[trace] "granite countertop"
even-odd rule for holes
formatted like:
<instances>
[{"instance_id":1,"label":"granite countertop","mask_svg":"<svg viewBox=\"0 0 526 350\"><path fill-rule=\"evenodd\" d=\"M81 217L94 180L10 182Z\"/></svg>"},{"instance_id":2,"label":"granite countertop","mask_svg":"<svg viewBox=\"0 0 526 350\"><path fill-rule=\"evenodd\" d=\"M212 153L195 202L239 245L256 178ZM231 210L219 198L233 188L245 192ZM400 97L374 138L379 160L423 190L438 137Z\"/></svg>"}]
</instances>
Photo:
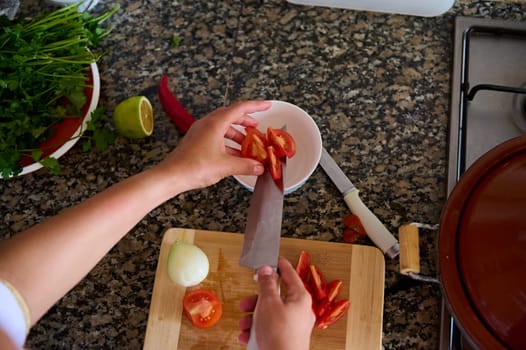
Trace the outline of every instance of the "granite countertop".
<instances>
[{"instance_id":1,"label":"granite countertop","mask_svg":"<svg viewBox=\"0 0 526 350\"><path fill-rule=\"evenodd\" d=\"M155 131L150 138L139 140L118 139L108 150L83 153L79 144L61 158L63 173L57 177L45 170L4 181L1 187L1 237L8 237L158 162L177 144L181 137L162 110L155 88L164 73L170 76L172 89L192 114L202 116L219 106L238 100L259 98L287 100L303 108L314 118L320 129L325 146L360 190L364 201L395 235L400 225L411 221L437 225L446 197L447 144L453 21L456 15L508 19L518 21L526 19L526 2L458 1L450 11L439 17L427 18L295 5L282 1L108 1L98 3L95 13L119 4L122 8L109 20L115 30L102 42L104 56L99 63L102 86L100 104L110 113L117 103L129 96L143 94L149 98L155 110ZM124 239L118 243L81 283L48 312L29 334L28 347L35 349L115 348L137 349L142 348L160 243L164 231L171 226L233 232L243 232L250 193L229 177L210 188L185 193L163 204L144 217ZM441 295L437 284L414 281L400 275L398 261L387 259L383 344L385 349L435 349L439 343ZM328 241L342 241L342 218L349 212L337 189L319 167L304 186L286 197L284 209L283 235L292 237ZM421 230L421 271L423 275L436 276L436 230ZM21 9L30 13L40 6L35 0L23 2ZM181 38L179 47L172 44L173 36ZM372 244L366 238L359 244Z\"/></svg>"}]
</instances>

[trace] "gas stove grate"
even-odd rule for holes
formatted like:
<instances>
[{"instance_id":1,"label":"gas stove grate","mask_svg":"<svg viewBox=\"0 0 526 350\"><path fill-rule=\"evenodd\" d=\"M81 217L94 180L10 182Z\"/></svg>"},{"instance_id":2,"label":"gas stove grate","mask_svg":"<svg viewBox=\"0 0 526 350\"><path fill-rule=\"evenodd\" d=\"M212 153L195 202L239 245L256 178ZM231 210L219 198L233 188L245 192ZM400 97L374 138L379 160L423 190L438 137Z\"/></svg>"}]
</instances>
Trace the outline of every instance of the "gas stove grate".
<instances>
[{"instance_id":1,"label":"gas stove grate","mask_svg":"<svg viewBox=\"0 0 526 350\"><path fill-rule=\"evenodd\" d=\"M521 94L526 94L526 87L502 85L486 83L480 84L470 87L469 74L470 43L473 35L480 34L492 35L501 37L506 36L511 38L526 39L526 30L515 29L496 27L487 27L475 25L466 29L463 34L462 45L461 80L460 85L460 95L459 132L460 130L457 165L457 173L456 180L458 181L460 177L466 168L466 160L465 153L462 151L466 149L466 138L467 106L468 102L473 100L477 92L484 90L497 92Z\"/></svg>"}]
</instances>

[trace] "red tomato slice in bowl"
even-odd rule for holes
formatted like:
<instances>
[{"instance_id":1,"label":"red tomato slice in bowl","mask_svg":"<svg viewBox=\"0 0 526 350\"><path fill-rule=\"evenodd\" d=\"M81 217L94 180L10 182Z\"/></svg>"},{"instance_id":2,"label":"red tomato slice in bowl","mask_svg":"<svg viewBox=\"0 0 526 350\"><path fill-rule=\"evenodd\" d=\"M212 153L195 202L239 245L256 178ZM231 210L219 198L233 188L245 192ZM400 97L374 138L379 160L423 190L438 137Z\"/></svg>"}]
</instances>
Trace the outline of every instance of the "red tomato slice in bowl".
<instances>
[{"instance_id":1,"label":"red tomato slice in bowl","mask_svg":"<svg viewBox=\"0 0 526 350\"><path fill-rule=\"evenodd\" d=\"M294 140L292 136L286 131L282 129L276 129L269 127L267 129L267 138L270 144L274 145L278 153L279 157L287 156L289 158L293 157L296 153L296 145Z\"/></svg>"},{"instance_id":2,"label":"red tomato slice in bowl","mask_svg":"<svg viewBox=\"0 0 526 350\"><path fill-rule=\"evenodd\" d=\"M255 127L249 126L248 125L245 129L247 135L250 134L254 134L258 136L259 138L265 142L265 145L267 145L267 141L266 143L267 138L266 138L265 134Z\"/></svg>"},{"instance_id":3,"label":"red tomato slice in bowl","mask_svg":"<svg viewBox=\"0 0 526 350\"><path fill-rule=\"evenodd\" d=\"M269 171L273 180L276 181L282 178L282 168L281 159L280 159L274 146L268 146L267 148L268 160L268 165Z\"/></svg>"},{"instance_id":4,"label":"red tomato slice in bowl","mask_svg":"<svg viewBox=\"0 0 526 350\"><path fill-rule=\"evenodd\" d=\"M247 134L242 142L241 147L241 153L242 157L255 159L264 164L268 159L267 144L266 139L260 137L258 133L252 132L247 132Z\"/></svg>"},{"instance_id":5,"label":"red tomato slice in bowl","mask_svg":"<svg viewBox=\"0 0 526 350\"><path fill-rule=\"evenodd\" d=\"M220 319L222 315L222 305L218 297L212 290L204 289L197 289L186 293L183 299L183 312L186 317L195 327L205 329L214 326Z\"/></svg>"}]
</instances>

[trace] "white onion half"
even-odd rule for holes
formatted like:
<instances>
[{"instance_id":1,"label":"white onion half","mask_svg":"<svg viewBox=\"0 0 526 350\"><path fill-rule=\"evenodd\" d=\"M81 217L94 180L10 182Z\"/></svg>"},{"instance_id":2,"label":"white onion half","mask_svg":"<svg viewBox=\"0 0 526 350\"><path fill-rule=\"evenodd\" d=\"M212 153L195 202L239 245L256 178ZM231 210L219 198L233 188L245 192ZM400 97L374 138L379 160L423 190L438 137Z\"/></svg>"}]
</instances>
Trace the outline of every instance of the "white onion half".
<instances>
[{"instance_id":1,"label":"white onion half","mask_svg":"<svg viewBox=\"0 0 526 350\"><path fill-rule=\"evenodd\" d=\"M171 246L168 258L168 273L171 280L181 286L188 287L194 286L200 283L207 277L209 270L209 261L205 253L200 248L193 244L181 241L177 241Z\"/></svg>"}]
</instances>

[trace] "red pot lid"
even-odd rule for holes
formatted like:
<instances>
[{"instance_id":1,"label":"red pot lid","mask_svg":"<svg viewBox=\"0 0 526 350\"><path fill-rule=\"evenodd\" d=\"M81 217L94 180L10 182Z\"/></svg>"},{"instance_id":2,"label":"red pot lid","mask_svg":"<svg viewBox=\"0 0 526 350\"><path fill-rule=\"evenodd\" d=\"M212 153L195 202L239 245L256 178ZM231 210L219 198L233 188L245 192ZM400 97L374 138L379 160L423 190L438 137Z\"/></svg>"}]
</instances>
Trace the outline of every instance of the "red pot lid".
<instances>
[{"instance_id":1,"label":"red pot lid","mask_svg":"<svg viewBox=\"0 0 526 350\"><path fill-rule=\"evenodd\" d=\"M445 298L448 302L452 313L467 337L480 348L497 349L526 349L526 135L510 140L496 147L477 160L464 174L453 190L442 213L439 240L439 256L440 274Z\"/></svg>"}]
</instances>

